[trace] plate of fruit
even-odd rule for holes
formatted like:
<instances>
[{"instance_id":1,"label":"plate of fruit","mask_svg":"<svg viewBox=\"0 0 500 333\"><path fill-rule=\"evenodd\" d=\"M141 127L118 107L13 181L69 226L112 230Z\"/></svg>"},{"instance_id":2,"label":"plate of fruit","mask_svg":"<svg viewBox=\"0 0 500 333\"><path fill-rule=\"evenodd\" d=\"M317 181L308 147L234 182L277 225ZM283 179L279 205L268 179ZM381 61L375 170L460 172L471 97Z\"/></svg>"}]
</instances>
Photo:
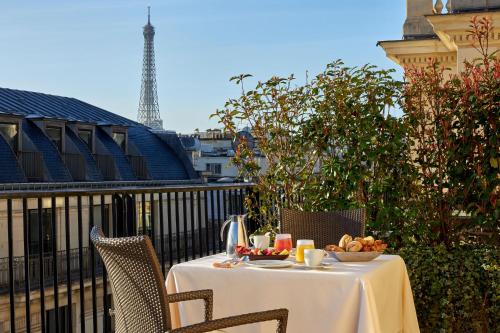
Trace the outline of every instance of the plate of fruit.
<instances>
[{"instance_id":1,"label":"plate of fruit","mask_svg":"<svg viewBox=\"0 0 500 333\"><path fill-rule=\"evenodd\" d=\"M290 254L286 249L280 252L276 251L272 248L268 248L263 250L251 248L249 248L242 246L236 246L236 254L240 257L248 256L250 261L261 260L283 260L288 258Z\"/></svg>"},{"instance_id":2,"label":"plate of fruit","mask_svg":"<svg viewBox=\"0 0 500 333\"><path fill-rule=\"evenodd\" d=\"M388 246L381 240L375 240L372 236L364 237L358 237L354 238L346 233L340 240L338 245L326 245L325 250L329 256L334 258L342 262L353 262L370 261L378 257Z\"/></svg>"}]
</instances>

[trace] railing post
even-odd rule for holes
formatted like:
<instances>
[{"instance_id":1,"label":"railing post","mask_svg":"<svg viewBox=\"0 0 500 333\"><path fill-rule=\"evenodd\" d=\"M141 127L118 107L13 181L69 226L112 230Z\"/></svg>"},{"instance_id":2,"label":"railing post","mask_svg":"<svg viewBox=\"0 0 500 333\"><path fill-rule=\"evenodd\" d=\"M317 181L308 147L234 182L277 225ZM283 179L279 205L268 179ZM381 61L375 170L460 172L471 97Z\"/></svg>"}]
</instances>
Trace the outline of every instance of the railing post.
<instances>
[{"instance_id":1,"label":"railing post","mask_svg":"<svg viewBox=\"0 0 500 333\"><path fill-rule=\"evenodd\" d=\"M52 195L51 200L51 211L52 211L51 215L52 235L51 233L52 241L52 257L53 263L52 261L53 267L52 265L53 273L53 288L54 296L53 294L54 303L55 325L55 329L56 333L59 333L59 311L58 278L57 255L57 235L56 212L56 197Z\"/></svg>"},{"instance_id":2,"label":"railing post","mask_svg":"<svg viewBox=\"0 0 500 333\"><path fill-rule=\"evenodd\" d=\"M14 286L14 278L13 255L13 244L12 207L12 199L7 199L7 225L8 247L8 258L9 276L9 286L10 324L10 332L15 333L16 329L15 321L15 309Z\"/></svg>"},{"instance_id":3,"label":"railing post","mask_svg":"<svg viewBox=\"0 0 500 333\"><path fill-rule=\"evenodd\" d=\"M30 265L29 242L29 225L27 216L28 212L28 207L27 199L24 197L22 202L23 208L23 234L24 256L24 272L25 294L25 318L26 332L31 332L31 324L30 295L30 270L29 263Z\"/></svg>"}]
</instances>

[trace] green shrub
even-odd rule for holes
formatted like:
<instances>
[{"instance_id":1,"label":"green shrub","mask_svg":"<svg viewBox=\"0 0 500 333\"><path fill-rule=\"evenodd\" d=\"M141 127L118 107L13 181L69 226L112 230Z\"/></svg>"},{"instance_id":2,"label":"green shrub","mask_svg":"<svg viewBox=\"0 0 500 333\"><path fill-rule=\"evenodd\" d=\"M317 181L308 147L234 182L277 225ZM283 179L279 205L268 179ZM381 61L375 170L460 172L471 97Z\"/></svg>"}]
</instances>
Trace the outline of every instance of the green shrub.
<instances>
[{"instance_id":1,"label":"green shrub","mask_svg":"<svg viewBox=\"0 0 500 333\"><path fill-rule=\"evenodd\" d=\"M414 246L401 249L397 252L405 261L410 279L421 332L500 332L500 250L494 246L462 244L447 249L444 245L433 247L418 247Z\"/></svg>"}]
</instances>

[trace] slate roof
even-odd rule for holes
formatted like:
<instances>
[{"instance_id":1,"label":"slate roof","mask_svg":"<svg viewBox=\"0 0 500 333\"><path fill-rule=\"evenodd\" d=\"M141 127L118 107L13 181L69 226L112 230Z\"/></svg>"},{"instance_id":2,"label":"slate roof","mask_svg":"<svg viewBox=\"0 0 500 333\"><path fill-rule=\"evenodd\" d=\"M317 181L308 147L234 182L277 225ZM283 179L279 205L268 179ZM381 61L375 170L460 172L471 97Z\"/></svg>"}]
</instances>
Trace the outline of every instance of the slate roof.
<instances>
[{"instance_id":1,"label":"slate roof","mask_svg":"<svg viewBox=\"0 0 500 333\"><path fill-rule=\"evenodd\" d=\"M115 163L117 169L121 179L119 180L136 180L133 170L128 162L124 153L121 149L110 136L101 129L97 127L96 132L96 137L105 147L108 150L109 154L113 156Z\"/></svg>"},{"instance_id":2,"label":"slate roof","mask_svg":"<svg viewBox=\"0 0 500 333\"><path fill-rule=\"evenodd\" d=\"M150 175L153 179L168 179L177 180L191 178L183 164L182 157L176 154L172 147L164 142L158 135L142 127L131 127L128 132L129 138L140 151L148 163L148 168ZM164 154L158 154L157 147L159 146L164 146ZM170 164L170 168L163 167ZM174 135L177 139L177 135L173 134L168 135Z\"/></svg>"},{"instance_id":3,"label":"slate roof","mask_svg":"<svg viewBox=\"0 0 500 333\"><path fill-rule=\"evenodd\" d=\"M175 133L169 132L156 132L141 124L84 102L77 99L27 91L4 88L0 88L0 114L9 114L22 117L22 130L23 140L33 143L30 148L40 152L43 156L46 181L59 182L69 182L74 181L57 148L35 121L41 119L53 119L79 123L94 124L95 142L104 150L113 157L118 173L116 180L138 180L126 155L102 126L125 126L128 132L129 147L133 147L132 152L144 158L151 180L200 180ZM26 181L15 155L5 140L0 140L0 183L11 182L22 182ZM102 181L103 177L91 152L86 145L67 123L65 139L71 141L79 154L83 156L86 164L86 175L87 181Z\"/></svg>"},{"instance_id":4,"label":"slate roof","mask_svg":"<svg viewBox=\"0 0 500 333\"><path fill-rule=\"evenodd\" d=\"M66 131L67 138L69 138L75 145L85 160L85 164L87 176L89 181L102 181L103 177L98 167L96 162L93 157L91 152L85 143L77 137L77 135L71 129L67 128Z\"/></svg>"},{"instance_id":5,"label":"slate roof","mask_svg":"<svg viewBox=\"0 0 500 333\"><path fill-rule=\"evenodd\" d=\"M22 124L22 130L31 140L36 147L38 151L42 154L46 169L50 179L50 181L59 182L69 182L73 180L61 157L56 147L38 126L25 119Z\"/></svg>"},{"instance_id":6,"label":"slate roof","mask_svg":"<svg viewBox=\"0 0 500 333\"><path fill-rule=\"evenodd\" d=\"M6 88L0 88L0 112L7 113L13 113L26 116L40 116L46 118L64 119L65 120L127 126L141 125L136 122L74 98L65 97L35 92L25 91Z\"/></svg>"},{"instance_id":7,"label":"slate roof","mask_svg":"<svg viewBox=\"0 0 500 333\"><path fill-rule=\"evenodd\" d=\"M26 180L25 176L18 163L15 155L10 146L0 134L0 154L1 158L0 167L0 183L5 183L10 182L14 183L21 182L25 182Z\"/></svg>"}]
</instances>

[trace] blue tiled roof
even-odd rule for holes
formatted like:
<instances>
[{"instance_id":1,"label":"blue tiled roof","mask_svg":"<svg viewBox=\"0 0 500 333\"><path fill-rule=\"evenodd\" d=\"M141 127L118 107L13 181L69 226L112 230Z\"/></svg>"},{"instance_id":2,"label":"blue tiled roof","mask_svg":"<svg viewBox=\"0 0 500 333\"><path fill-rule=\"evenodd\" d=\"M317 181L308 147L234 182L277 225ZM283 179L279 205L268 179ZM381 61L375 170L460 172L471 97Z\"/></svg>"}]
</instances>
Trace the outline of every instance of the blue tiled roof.
<instances>
[{"instance_id":1,"label":"blue tiled roof","mask_svg":"<svg viewBox=\"0 0 500 333\"><path fill-rule=\"evenodd\" d=\"M103 177L93 157L91 152L86 145L71 129L67 127L65 132L67 136L75 145L84 159L86 164L86 172L88 181L102 181Z\"/></svg>"},{"instance_id":2,"label":"blue tiled roof","mask_svg":"<svg viewBox=\"0 0 500 333\"><path fill-rule=\"evenodd\" d=\"M165 132L154 132L141 124L76 99L39 93L4 88L0 88L0 114L12 114L24 117L22 123L23 137L33 143L34 147L29 148L38 150L43 156L47 181L63 182L72 181L71 175L64 163L57 149L47 136L32 120L40 118L45 118L96 124L94 133L95 137L101 148L113 157L119 175L116 180L138 180L128 159L120 147L116 144L111 136L103 129L103 125L127 126L129 142L129 147L138 149L129 149L134 153L143 156L150 176L152 180L186 180L191 179L200 180L187 156L176 134ZM92 181L102 181L103 176L86 144L67 125L66 130L66 139L71 141L73 145L84 158L86 162L87 180ZM17 170L13 168L8 168L7 177L10 182L20 178L15 173L19 171L19 166ZM0 159L9 154L0 147ZM0 173L5 164L0 163ZM0 182L5 182L1 177Z\"/></svg>"},{"instance_id":3,"label":"blue tiled roof","mask_svg":"<svg viewBox=\"0 0 500 333\"><path fill-rule=\"evenodd\" d=\"M69 182L73 180L68 170L62 160L58 150L50 140L42 131L41 129L30 121L25 119L22 124L22 129L29 137L38 150L42 155L44 160L45 166L50 177L51 181L60 182Z\"/></svg>"},{"instance_id":4,"label":"blue tiled roof","mask_svg":"<svg viewBox=\"0 0 500 333\"><path fill-rule=\"evenodd\" d=\"M154 134L161 139L164 144L171 148L173 152L175 157L180 160L186 171L189 178L193 179L200 178L196 172L193 167L191 162L188 157L187 153L184 149L180 141L178 136L174 133L170 132L155 132Z\"/></svg>"},{"instance_id":5,"label":"blue tiled roof","mask_svg":"<svg viewBox=\"0 0 500 333\"><path fill-rule=\"evenodd\" d=\"M74 98L64 97L35 92L26 91L4 88L0 88L0 112L9 113L13 113L26 116L37 116L85 122L104 123L114 125L130 126L139 124L133 121L79 100Z\"/></svg>"},{"instance_id":6,"label":"blue tiled roof","mask_svg":"<svg viewBox=\"0 0 500 333\"><path fill-rule=\"evenodd\" d=\"M174 151L171 146L164 143L157 135L146 128L142 127L131 127L128 131L129 138L136 146L146 161L150 175L154 179L162 179L179 180L191 178L182 160Z\"/></svg>"},{"instance_id":7,"label":"blue tiled roof","mask_svg":"<svg viewBox=\"0 0 500 333\"><path fill-rule=\"evenodd\" d=\"M135 175L126 157L123 152L120 148L110 136L103 130L97 127L95 133L96 137L105 147L108 150L109 154L113 156L115 163L121 178L121 180L136 180Z\"/></svg>"},{"instance_id":8,"label":"blue tiled roof","mask_svg":"<svg viewBox=\"0 0 500 333\"><path fill-rule=\"evenodd\" d=\"M25 182L26 180L25 176L18 163L15 155L7 141L0 134L0 154L1 158L0 167L0 183L5 183L10 182L14 183L21 182Z\"/></svg>"}]
</instances>

